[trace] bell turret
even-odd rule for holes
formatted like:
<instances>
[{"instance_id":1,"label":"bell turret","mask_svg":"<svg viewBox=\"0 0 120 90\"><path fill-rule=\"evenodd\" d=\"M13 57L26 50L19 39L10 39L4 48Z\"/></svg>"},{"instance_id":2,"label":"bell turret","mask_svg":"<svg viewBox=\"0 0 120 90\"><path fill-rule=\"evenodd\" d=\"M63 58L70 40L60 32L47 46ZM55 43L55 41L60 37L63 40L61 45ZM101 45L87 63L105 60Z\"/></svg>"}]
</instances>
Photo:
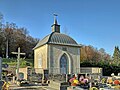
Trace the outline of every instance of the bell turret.
<instances>
[{"instance_id":1,"label":"bell turret","mask_svg":"<svg viewBox=\"0 0 120 90\"><path fill-rule=\"evenodd\" d=\"M57 20L57 14L54 14L54 24L50 27L52 27L52 32L56 32L60 33L60 25L58 25Z\"/></svg>"}]
</instances>

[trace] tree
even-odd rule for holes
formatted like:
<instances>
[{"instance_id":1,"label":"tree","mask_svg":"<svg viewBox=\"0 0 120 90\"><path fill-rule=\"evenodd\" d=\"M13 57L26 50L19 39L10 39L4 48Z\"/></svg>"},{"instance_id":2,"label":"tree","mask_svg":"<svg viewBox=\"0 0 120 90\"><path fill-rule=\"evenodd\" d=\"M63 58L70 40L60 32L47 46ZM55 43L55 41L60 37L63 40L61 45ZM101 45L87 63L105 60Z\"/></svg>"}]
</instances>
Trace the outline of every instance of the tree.
<instances>
[{"instance_id":1,"label":"tree","mask_svg":"<svg viewBox=\"0 0 120 90\"><path fill-rule=\"evenodd\" d=\"M33 50L32 50L35 46L39 40L39 39L34 38L29 35L27 29L23 27L21 28L20 28L14 23L8 23L8 21L5 25L4 23L1 30L0 28L0 56L4 57L5 55L7 59L9 54L9 58L10 57L15 55L10 54L12 53L10 52L17 51L17 48L20 47L21 47L21 51L25 53L26 53L26 57L29 58L33 58Z\"/></svg>"},{"instance_id":2,"label":"tree","mask_svg":"<svg viewBox=\"0 0 120 90\"><path fill-rule=\"evenodd\" d=\"M26 58L33 58L33 50L32 50L38 42L40 40L36 38L34 38L28 34L28 32L26 28L24 27L19 27L14 23L8 23L10 22L3 23L3 16L0 12L0 55L1 57L5 57L5 55L7 59L9 55L9 57L13 57L15 56L10 53L13 52L17 51L18 47L22 48L21 49L21 53L22 52L26 53Z\"/></svg>"},{"instance_id":3,"label":"tree","mask_svg":"<svg viewBox=\"0 0 120 90\"><path fill-rule=\"evenodd\" d=\"M3 19L3 15L0 11L0 27L2 25Z\"/></svg>"},{"instance_id":4,"label":"tree","mask_svg":"<svg viewBox=\"0 0 120 90\"><path fill-rule=\"evenodd\" d=\"M5 22L7 23L5 24L4 24L3 28L3 32L6 46L5 49L6 47L6 58L8 58L9 54L9 44L12 37L12 35L14 31L16 28L16 24L12 23Z\"/></svg>"},{"instance_id":5,"label":"tree","mask_svg":"<svg viewBox=\"0 0 120 90\"><path fill-rule=\"evenodd\" d=\"M110 59L111 61L111 56L105 52L106 51L102 48L99 49L99 50L96 48L95 48L92 46L91 45L87 46L83 45L83 47L79 50L81 50L80 57L81 62L85 62L86 61L87 62L96 63L100 62L109 63Z\"/></svg>"},{"instance_id":6,"label":"tree","mask_svg":"<svg viewBox=\"0 0 120 90\"><path fill-rule=\"evenodd\" d=\"M120 63L120 51L118 46L115 46L114 52L113 55L113 62L118 66Z\"/></svg>"},{"instance_id":7,"label":"tree","mask_svg":"<svg viewBox=\"0 0 120 90\"><path fill-rule=\"evenodd\" d=\"M3 28L3 16L1 12L0 14L0 56L3 57L5 57L2 55L6 52L4 52L5 48L4 45L5 47L4 39L5 41L4 37Z\"/></svg>"},{"instance_id":8,"label":"tree","mask_svg":"<svg viewBox=\"0 0 120 90\"><path fill-rule=\"evenodd\" d=\"M100 61L100 54L97 49L93 48L95 47L88 45L90 46L83 46L81 49L81 53L80 57L82 58L80 58L82 61L86 60L91 62L95 62Z\"/></svg>"},{"instance_id":9,"label":"tree","mask_svg":"<svg viewBox=\"0 0 120 90\"><path fill-rule=\"evenodd\" d=\"M100 47L99 52L101 56L101 60L107 62L109 62L111 60L111 56L105 52L105 49L101 48Z\"/></svg>"}]
</instances>

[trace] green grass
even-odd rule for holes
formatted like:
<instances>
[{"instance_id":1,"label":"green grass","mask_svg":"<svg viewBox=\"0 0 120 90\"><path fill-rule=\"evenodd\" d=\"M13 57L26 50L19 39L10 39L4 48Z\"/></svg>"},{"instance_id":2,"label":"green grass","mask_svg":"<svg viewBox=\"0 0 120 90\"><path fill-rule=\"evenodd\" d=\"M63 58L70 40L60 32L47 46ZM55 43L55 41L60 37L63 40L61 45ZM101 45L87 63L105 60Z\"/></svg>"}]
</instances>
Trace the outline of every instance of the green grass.
<instances>
[{"instance_id":1,"label":"green grass","mask_svg":"<svg viewBox=\"0 0 120 90\"><path fill-rule=\"evenodd\" d=\"M33 61L34 63L33 59L20 59L20 67L24 67L29 66L33 67ZM3 57L2 64L8 64L10 66L16 66L17 64L17 59L16 58L12 58L8 59L4 58Z\"/></svg>"}]
</instances>

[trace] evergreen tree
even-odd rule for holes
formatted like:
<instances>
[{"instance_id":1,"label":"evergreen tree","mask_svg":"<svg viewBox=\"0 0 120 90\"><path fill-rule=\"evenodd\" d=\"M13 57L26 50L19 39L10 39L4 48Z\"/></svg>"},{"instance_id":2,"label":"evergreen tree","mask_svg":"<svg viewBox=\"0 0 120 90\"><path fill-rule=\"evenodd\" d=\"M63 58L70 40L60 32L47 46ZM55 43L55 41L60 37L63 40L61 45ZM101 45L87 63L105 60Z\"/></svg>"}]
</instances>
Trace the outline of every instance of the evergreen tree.
<instances>
[{"instance_id":1,"label":"evergreen tree","mask_svg":"<svg viewBox=\"0 0 120 90\"><path fill-rule=\"evenodd\" d=\"M113 59L114 63L118 66L120 62L120 51L118 46L115 46L114 52L113 55Z\"/></svg>"}]
</instances>

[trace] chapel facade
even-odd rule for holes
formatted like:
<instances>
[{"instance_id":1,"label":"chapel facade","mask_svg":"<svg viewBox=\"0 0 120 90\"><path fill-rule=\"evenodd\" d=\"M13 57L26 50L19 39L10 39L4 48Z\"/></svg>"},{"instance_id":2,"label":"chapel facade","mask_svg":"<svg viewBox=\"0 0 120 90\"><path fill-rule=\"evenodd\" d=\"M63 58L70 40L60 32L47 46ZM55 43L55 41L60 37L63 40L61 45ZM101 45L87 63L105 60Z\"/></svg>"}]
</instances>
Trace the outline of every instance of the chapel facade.
<instances>
[{"instance_id":1,"label":"chapel facade","mask_svg":"<svg viewBox=\"0 0 120 90\"><path fill-rule=\"evenodd\" d=\"M36 72L39 73L43 74L47 72L46 71L50 74L74 74L72 73L76 74L80 73L80 50L81 46L78 44L77 43L74 39L67 35L61 33L60 30L60 25L58 25L57 20L58 19L54 18L54 24L50 27L52 27L52 31L49 35L45 36L42 40L40 40L36 46L35 46L33 50L34 50L34 67Z\"/></svg>"}]
</instances>

